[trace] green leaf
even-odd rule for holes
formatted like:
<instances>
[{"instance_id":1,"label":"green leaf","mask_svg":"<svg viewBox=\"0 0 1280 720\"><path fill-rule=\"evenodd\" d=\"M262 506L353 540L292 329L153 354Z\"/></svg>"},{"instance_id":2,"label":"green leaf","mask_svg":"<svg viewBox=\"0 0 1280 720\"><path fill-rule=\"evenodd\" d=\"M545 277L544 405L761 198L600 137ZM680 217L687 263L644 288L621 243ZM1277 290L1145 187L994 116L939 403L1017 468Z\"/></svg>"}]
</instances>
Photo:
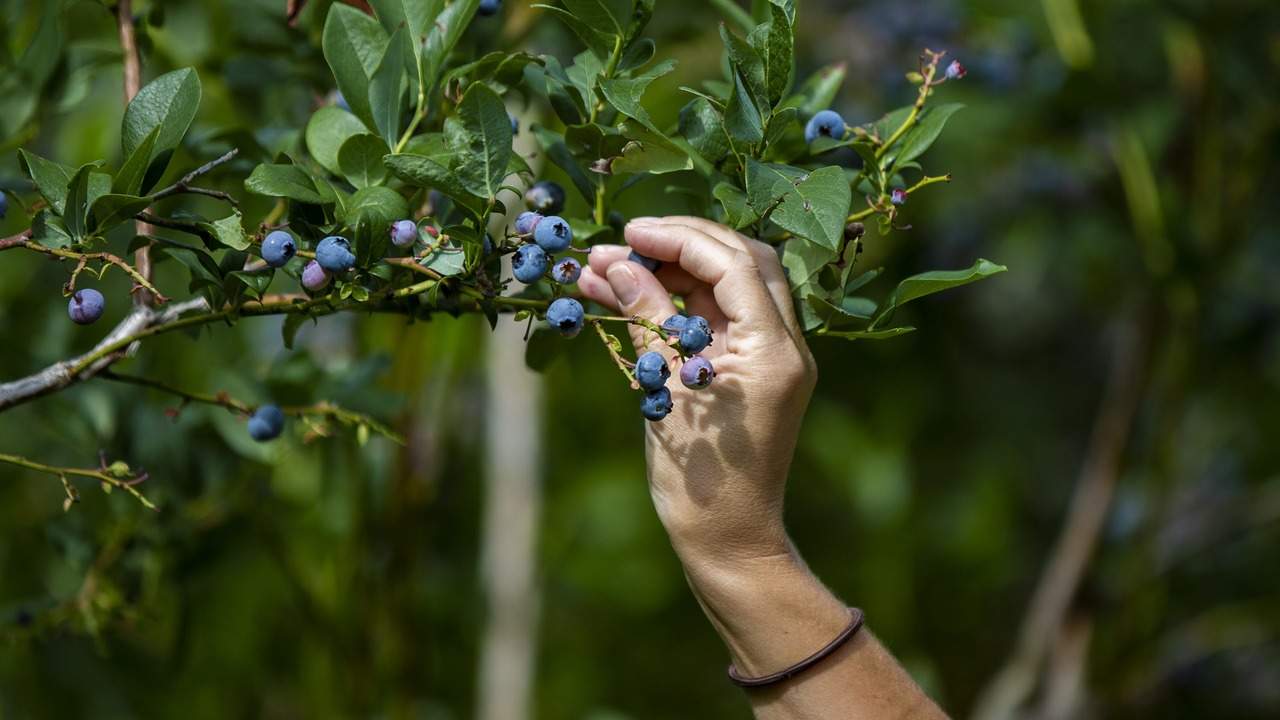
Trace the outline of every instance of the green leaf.
<instances>
[{"instance_id":1,"label":"green leaf","mask_svg":"<svg viewBox=\"0 0 1280 720\"><path fill-rule=\"evenodd\" d=\"M924 154L940 135L950 117L965 106L958 103L953 103L926 108L918 118L915 126L901 140L891 173Z\"/></svg>"},{"instance_id":2,"label":"green leaf","mask_svg":"<svg viewBox=\"0 0 1280 720\"><path fill-rule=\"evenodd\" d=\"M610 35L623 35L626 22L630 19L631 9L631 0L562 0L567 10L591 27L597 28Z\"/></svg>"},{"instance_id":3,"label":"green leaf","mask_svg":"<svg viewBox=\"0 0 1280 720\"><path fill-rule=\"evenodd\" d=\"M730 149L721 114L707 99L699 97L688 103L680 112L678 132L702 158L713 165L718 163L729 154Z\"/></svg>"},{"instance_id":4,"label":"green leaf","mask_svg":"<svg viewBox=\"0 0 1280 720\"><path fill-rule=\"evenodd\" d=\"M386 48L388 36L376 20L353 7L336 2L329 9L322 35L322 51L341 92L353 114L371 128L376 128L369 102L369 78L377 68Z\"/></svg>"},{"instance_id":5,"label":"green leaf","mask_svg":"<svg viewBox=\"0 0 1280 720\"><path fill-rule=\"evenodd\" d=\"M551 5L536 3L532 7L549 11L560 19L575 34L579 37L592 53L601 58L607 58L613 50L614 37L582 20L566 9Z\"/></svg>"},{"instance_id":6,"label":"green leaf","mask_svg":"<svg viewBox=\"0 0 1280 720\"><path fill-rule=\"evenodd\" d=\"M339 152L344 143L352 136L368 132L366 126L352 114L338 107L329 105L322 107L313 114L305 128L305 141L308 152L322 167L336 175L343 174L339 162Z\"/></svg>"},{"instance_id":7,"label":"green leaf","mask_svg":"<svg viewBox=\"0 0 1280 720\"><path fill-rule=\"evenodd\" d=\"M897 327L889 329L877 330L847 331L830 331L821 333L821 337L829 337L853 340L863 339L868 340L882 340L895 338L915 331L915 327Z\"/></svg>"},{"instance_id":8,"label":"green leaf","mask_svg":"<svg viewBox=\"0 0 1280 720\"><path fill-rule=\"evenodd\" d=\"M753 103L760 109L763 116L765 109L772 107L766 87L765 61L753 46L730 31L726 25L720 24L720 32L732 70L743 82Z\"/></svg>"},{"instance_id":9,"label":"green leaf","mask_svg":"<svg viewBox=\"0 0 1280 720\"><path fill-rule=\"evenodd\" d=\"M473 18L479 5L479 0L453 0L436 18L427 37L422 54L423 76L428 87L433 86L443 67L446 59L457 43Z\"/></svg>"},{"instance_id":10,"label":"green leaf","mask_svg":"<svg viewBox=\"0 0 1280 720\"><path fill-rule=\"evenodd\" d=\"M364 266L384 256L389 242L388 230L395 221L408 217L409 211L405 199L398 193L386 187L375 186L358 190L349 201L344 221L349 226L357 228L355 250L358 265Z\"/></svg>"},{"instance_id":11,"label":"green leaf","mask_svg":"<svg viewBox=\"0 0 1280 720\"><path fill-rule=\"evenodd\" d=\"M122 124L122 144L124 157L130 157L152 132L156 132L145 177L138 191L149 190L164 172L172 155L193 121L201 100L201 84L195 69L183 68L162 75L143 87L131 101L125 111Z\"/></svg>"},{"instance_id":12,"label":"green leaf","mask_svg":"<svg viewBox=\"0 0 1280 720\"><path fill-rule=\"evenodd\" d=\"M566 145L564 138L558 134L541 126L535 125L533 129L548 159L563 170L581 194L589 203L594 202L595 184L579 164Z\"/></svg>"},{"instance_id":13,"label":"green leaf","mask_svg":"<svg viewBox=\"0 0 1280 720\"><path fill-rule=\"evenodd\" d=\"M846 76L846 67L844 62L822 68L807 79L796 92L778 108L795 107L802 118L808 118L822 110L830 108Z\"/></svg>"},{"instance_id":14,"label":"green leaf","mask_svg":"<svg viewBox=\"0 0 1280 720\"><path fill-rule=\"evenodd\" d=\"M320 205L336 202L337 198L333 190L327 183L316 179L300 166L291 164L259 164L245 181L246 190L258 194L273 197L281 197L300 202Z\"/></svg>"},{"instance_id":15,"label":"green leaf","mask_svg":"<svg viewBox=\"0 0 1280 720\"><path fill-rule=\"evenodd\" d=\"M664 135L656 126L641 103L643 95L650 84L655 80L671 72L676 64L674 60L666 60L654 66L644 73L631 78L617 78L600 83L601 91L609 102L620 112L637 121L654 133Z\"/></svg>"},{"instance_id":16,"label":"green leaf","mask_svg":"<svg viewBox=\"0 0 1280 720\"><path fill-rule=\"evenodd\" d=\"M933 271L912 276L902 280L892 294L886 301L882 310L870 327L874 329L883 326L892 316L896 309L912 301L944 290L965 285L1007 271L1007 267L993 263L985 259L979 259L969 269L953 271Z\"/></svg>"},{"instance_id":17,"label":"green leaf","mask_svg":"<svg viewBox=\"0 0 1280 720\"><path fill-rule=\"evenodd\" d=\"M251 243L244 230L242 220L242 213L238 210L234 210L232 214L207 224L212 236L219 244L238 251L242 251L250 247Z\"/></svg>"},{"instance_id":18,"label":"green leaf","mask_svg":"<svg viewBox=\"0 0 1280 720\"><path fill-rule=\"evenodd\" d=\"M740 73L735 71L733 88L725 110L724 122L726 130L732 139L743 143L752 144L760 142L763 138L763 123L760 111L753 101Z\"/></svg>"},{"instance_id":19,"label":"green leaf","mask_svg":"<svg viewBox=\"0 0 1280 720\"><path fill-rule=\"evenodd\" d=\"M161 129L158 125L146 136L133 153L129 155L114 179L112 187L113 192L129 195L133 195L141 191L153 155L154 147Z\"/></svg>"},{"instance_id":20,"label":"green leaf","mask_svg":"<svg viewBox=\"0 0 1280 720\"><path fill-rule=\"evenodd\" d=\"M504 103L492 89L482 84L472 84L457 107L457 115L446 120L446 135L452 147L463 156L454 168L464 186L481 198L492 199L496 196L506 176L512 149L512 128Z\"/></svg>"},{"instance_id":21,"label":"green leaf","mask_svg":"<svg viewBox=\"0 0 1280 720\"><path fill-rule=\"evenodd\" d=\"M48 208L38 212L33 219L31 228L33 241L46 247L61 248L72 244L73 240L62 219Z\"/></svg>"},{"instance_id":22,"label":"green leaf","mask_svg":"<svg viewBox=\"0 0 1280 720\"><path fill-rule=\"evenodd\" d=\"M839 306L816 294L809 294L806 299L809 305L828 328L837 329L856 324L862 324L870 320L876 308L876 304L866 298L846 298Z\"/></svg>"},{"instance_id":23,"label":"green leaf","mask_svg":"<svg viewBox=\"0 0 1280 720\"><path fill-rule=\"evenodd\" d=\"M446 84L456 79L468 83L493 81L506 86L513 86L521 82L526 68L531 65L543 65L544 59L525 52L511 52L493 51L470 63L451 69L444 77L442 84Z\"/></svg>"},{"instance_id":24,"label":"green leaf","mask_svg":"<svg viewBox=\"0 0 1280 720\"><path fill-rule=\"evenodd\" d=\"M67 186L76 173L76 169L44 158L24 149L19 149L19 156L23 171L32 181L41 195L58 215L63 214L67 193Z\"/></svg>"},{"instance_id":25,"label":"green leaf","mask_svg":"<svg viewBox=\"0 0 1280 720\"><path fill-rule=\"evenodd\" d=\"M286 316L282 328L282 341L284 346L288 351L293 349L297 333L304 323L311 318L303 313L291 313Z\"/></svg>"},{"instance_id":26,"label":"green leaf","mask_svg":"<svg viewBox=\"0 0 1280 720\"><path fill-rule=\"evenodd\" d=\"M403 181L417 187L436 189L458 202L471 208L477 205L475 196L465 187L461 185L458 178L446 163L452 159L451 155L435 156L407 153L384 156L383 163L390 171Z\"/></svg>"},{"instance_id":27,"label":"green leaf","mask_svg":"<svg viewBox=\"0 0 1280 720\"><path fill-rule=\"evenodd\" d=\"M90 208L88 226L91 232L97 234L104 233L122 222L133 219L135 215L146 209L152 202L149 197L141 197L124 194L104 194L94 200Z\"/></svg>"},{"instance_id":28,"label":"green leaf","mask_svg":"<svg viewBox=\"0 0 1280 720\"><path fill-rule=\"evenodd\" d=\"M839 248L847 215L851 201L851 192L842 168L832 166L808 172L784 165L768 164L749 159L747 173L748 195L755 211L762 215L772 210L771 218L776 224L798 236L819 244L834 253Z\"/></svg>"},{"instance_id":29,"label":"green leaf","mask_svg":"<svg viewBox=\"0 0 1280 720\"><path fill-rule=\"evenodd\" d=\"M387 153L387 146L380 138L371 134L359 134L346 139L338 153L338 164L341 170L341 175L357 188L363 188L382 184L386 178L387 170L383 160Z\"/></svg>"},{"instance_id":30,"label":"green leaf","mask_svg":"<svg viewBox=\"0 0 1280 720\"><path fill-rule=\"evenodd\" d=\"M771 20L756 27L747 38L762 60L763 68L763 83L765 95L770 106L776 105L785 95L794 79L794 6L789 2L775 0L770 4Z\"/></svg>"},{"instance_id":31,"label":"green leaf","mask_svg":"<svg viewBox=\"0 0 1280 720\"><path fill-rule=\"evenodd\" d=\"M268 267L260 270L250 271L238 270L227 273L226 280L229 282L234 281L240 284L256 299L260 299L270 285L274 275L274 270ZM236 293L228 292L228 294L234 295Z\"/></svg>"},{"instance_id":32,"label":"green leaf","mask_svg":"<svg viewBox=\"0 0 1280 720\"><path fill-rule=\"evenodd\" d=\"M612 161L611 168L614 173L636 173L659 174L688 170L693 168L693 163L686 151L676 146L664 136L651 132L646 128L623 123L623 132L630 140L622 149L622 156Z\"/></svg>"},{"instance_id":33,"label":"green leaf","mask_svg":"<svg viewBox=\"0 0 1280 720\"><path fill-rule=\"evenodd\" d=\"M730 183L722 181L713 188L713 196L720 201L724 210L726 222L735 229L742 229L756 221L760 217L751 207L744 192Z\"/></svg>"},{"instance_id":34,"label":"green leaf","mask_svg":"<svg viewBox=\"0 0 1280 720\"><path fill-rule=\"evenodd\" d=\"M556 360L562 356L568 345L558 333L548 328L543 327L535 330L531 336L526 346L525 360L527 367L536 372L545 372Z\"/></svg>"},{"instance_id":35,"label":"green leaf","mask_svg":"<svg viewBox=\"0 0 1280 720\"><path fill-rule=\"evenodd\" d=\"M65 195L65 206L62 214L67 230L75 241L81 241L89 231L88 222L88 214L92 203L89 186L93 165L85 165L78 169L68 184Z\"/></svg>"},{"instance_id":36,"label":"green leaf","mask_svg":"<svg viewBox=\"0 0 1280 720\"><path fill-rule=\"evenodd\" d=\"M436 272L445 277L449 277L461 274L465 267L465 252L460 248L441 247L437 249L421 260L420 264Z\"/></svg>"},{"instance_id":37,"label":"green leaf","mask_svg":"<svg viewBox=\"0 0 1280 720\"><path fill-rule=\"evenodd\" d=\"M394 148L399 138L404 92L407 82L404 66L409 53L404 28L396 30L387 43L385 51L370 80L369 89L369 102L375 126L390 148Z\"/></svg>"}]
</instances>

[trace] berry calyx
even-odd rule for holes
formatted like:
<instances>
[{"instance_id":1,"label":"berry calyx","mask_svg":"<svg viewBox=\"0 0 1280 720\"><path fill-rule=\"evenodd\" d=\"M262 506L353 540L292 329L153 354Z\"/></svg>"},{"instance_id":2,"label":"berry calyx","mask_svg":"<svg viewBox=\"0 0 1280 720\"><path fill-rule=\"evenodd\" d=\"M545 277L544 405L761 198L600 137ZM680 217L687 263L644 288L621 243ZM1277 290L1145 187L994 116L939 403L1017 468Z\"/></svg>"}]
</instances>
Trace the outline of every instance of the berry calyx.
<instances>
[{"instance_id":1,"label":"berry calyx","mask_svg":"<svg viewBox=\"0 0 1280 720\"><path fill-rule=\"evenodd\" d=\"M549 253L558 253L567 249L572 241L573 233L569 223L561 217L552 215L544 218L536 224L533 234L534 241L545 251Z\"/></svg>"},{"instance_id":2,"label":"berry calyx","mask_svg":"<svg viewBox=\"0 0 1280 720\"><path fill-rule=\"evenodd\" d=\"M808 122L805 129L805 139L807 143L811 144L821 137L836 139L842 139L846 131L846 125L842 116L837 112L830 110L824 110L815 114Z\"/></svg>"},{"instance_id":3,"label":"berry calyx","mask_svg":"<svg viewBox=\"0 0 1280 720\"><path fill-rule=\"evenodd\" d=\"M552 265L550 273L553 280L558 283L564 285L569 285L577 282L581 274L582 270L581 264L577 260L573 258L566 257L556 261Z\"/></svg>"},{"instance_id":4,"label":"berry calyx","mask_svg":"<svg viewBox=\"0 0 1280 720\"><path fill-rule=\"evenodd\" d=\"M646 419L652 422L662 421L674 409L670 391L664 387L653 391L646 393L641 403L641 412Z\"/></svg>"},{"instance_id":5,"label":"berry calyx","mask_svg":"<svg viewBox=\"0 0 1280 720\"><path fill-rule=\"evenodd\" d=\"M558 184L551 181L539 181L527 190L524 197L525 202L529 209L547 215L553 215L562 211L566 201L565 190Z\"/></svg>"},{"instance_id":6,"label":"berry calyx","mask_svg":"<svg viewBox=\"0 0 1280 720\"><path fill-rule=\"evenodd\" d=\"M671 373L667 362L663 355L655 351L650 351L640 356L637 360L634 371L636 381L645 391L654 391L664 387Z\"/></svg>"},{"instance_id":7,"label":"berry calyx","mask_svg":"<svg viewBox=\"0 0 1280 720\"><path fill-rule=\"evenodd\" d=\"M304 268L301 277L301 281L304 288L310 291L318 291L327 286L330 280L330 276L317 261L311 260Z\"/></svg>"},{"instance_id":8,"label":"berry calyx","mask_svg":"<svg viewBox=\"0 0 1280 720\"><path fill-rule=\"evenodd\" d=\"M404 219L396 222L392 224L390 231L391 242L397 247L403 248L413 245L419 238L419 232L416 223L410 219Z\"/></svg>"},{"instance_id":9,"label":"berry calyx","mask_svg":"<svg viewBox=\"0 0 1280 720\"><path fill-rule=\"evenodd\" d=\"M268 265L274 268L283 267L296 253L297 249L295 240L288 232L281 230L276 230L267 235L262 244L261 255Z\"/></svg>"},{"instance_id":10,"label":"berry calyx","mask_svg":"<svg viewBox=\"0 0 1280 720\"><path fill-rule=\"evenodd\" d=\"M316 260L323 269L331 273L339 273L346 272L355 266L356 256L352 253L349 241L345 238L338 236L330 236L323 239L318 245L316 251Z\"/></svg>"},{"instance_id":11,"label":"berry calyx","mask_svg":"<svg viewBox=\"0 0 1280 720\"><path fill-rule=\"evenodd\" d=\"M702 316L689 316L686 326L681 330L679 338L680 345L683 351L690 354L699 353L711 344L713 334L708 322Z\"/></svg>"},{"instance_id":12,"label":"berry calyx","mask_svg":"<svg viewBox=\"0 0 1280 720\"><path fill-rule=\"evenodd\" d=\"M691 389L698 390L704 389L710 386L715 376L714 368L711 362L701 355L695 355L687 360L682 366L680 372L680 377L682 384Z\"/></svg>"},{"instance_id":13,"label":"berry calyx","mask_svg":"<svg viewBox=\"0 0 1280 720\"><path fill-rule=\"evenodd\" d=\"M76 323L82 325L91 324L99 319L105 310L105 299L101 292L92 288L85 288L74 293L68 302L68 315Z\"/></svg>"},{"instance_id":14,"label":"berry calyx","mask_svg":"<svg viewBox=\"0 0 1280 720\"><path fill-rule=\"evenodd\" d=\"M583 326L584 318L584 309L580 302L572 298L559 298L549 305L546 315L547 323L564 337L572 338L579 334Z\"/></svg>"},{"instance_id":15,"label":"berry calyx","mask_svg":"<svg viewBox=\"0 0 1280 720\"><path fill-rule=\"evenodd\" d=\"M285 420L284 414L277 405L269 404L260 407L254 411L248 422L248 432L255 441L264 442L276 439L283 431Z\"/></svg>"},{"instance_id":16,"label":"berry calyx","mask_svg":"<svg viewBox=\"0 0 1280 720\"><path fill-rule=\"evenodd\" d=\"M516 279L525 284L531 284L538 281L547 271L549 259L545 251L536 244L524 244L513 254L511 262L513 273Z\"/></svg>"}]
</instances>

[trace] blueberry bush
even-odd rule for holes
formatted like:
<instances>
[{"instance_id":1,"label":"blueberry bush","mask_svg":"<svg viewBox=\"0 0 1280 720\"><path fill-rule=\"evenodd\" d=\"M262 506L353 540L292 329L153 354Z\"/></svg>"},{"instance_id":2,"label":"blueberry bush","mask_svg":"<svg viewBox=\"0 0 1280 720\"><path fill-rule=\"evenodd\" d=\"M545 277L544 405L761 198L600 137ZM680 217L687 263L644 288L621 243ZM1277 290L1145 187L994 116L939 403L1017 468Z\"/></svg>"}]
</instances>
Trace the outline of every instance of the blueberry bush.
<instances>
[{"instance_id":1,"label":"blueberry bush","mask_svg":"<svg viewBox=\"0 0 1280 720\"><path fill-rule=\"evenodd\" d=\"M152 380L113 373L109 368L144 339L163 333L257 316L282 315L285 348L305 322L333 313L394 313L418 320L440 313L513 314L529 322L529 364L539 368L557 348L542 333L573 337L590 324L634 389L644 389L643 415L656 422L672 408L663 386L672 372L631 362L607 323L638 323L669 341L693 365L679 373L689 387L708 387L715 370L696 354L713 341L705 321L695 317L677 331L639 318L610 317L572 297L582 260L594 244L619 241L626 219L613 207L618 196L638 184L683 172L697 177L702 213L775 246L787 272L805 330L814 336L854 340L892 339L914 328L893 325L896 308L926 295L990 276L1005 268L979 258L970 268L913 275L876 299L869 288L881 271L859 262L868 221L877 224L880 239L907 228L909 197L951 176L925 173L921 160L960 105L935 102L942 86L965 75L960 63L927 48L903 81L919 86L916 101L869 124L850 126L830 106L845 76L839 65L795 78L795 0L768 0L721 28L725 74L682 89L690 97L673 128L657 125L643 103L647 87L676 67L645 34L656 0L572 0L537 6L545 18L564 23L583 45L571 61L502 48L462 53L458 43L468 29L496 14L501 3L475 0L382 0L328 6L320 45L335 87L330 101L314 109L295 148L270 155L258 146L242 191L275 200L265 217L245 217L238 194L203 187L200 179L245 154L252 139L230 133L207 144L223 151L196 168L170 168L201 108L202 80L192 67L160 74L135 92L123 114L118 168L101 161L73 167L23 148L19 156L30 186L6 189L31 227L0 242L0 248L43 253L65 262L71 321L92 325L108 300L90 284L115 268L132 278L134 310L91 351L38 377L0 386L0 409L97 376L156 387ZM325 404L257 409L226 397L203 397L175 389L185 400L217 403L248 416L249 432L256 441L279 437L285 414L397 436L376 420ZM20 65L38 89L59 59L59 19L53 3ZM191 193L215 198L224 208L218 217L165 211L167 198ZM178 262L190 272L185 294L153 284L152 265ZM143 477L121 464L84 473L131 492ZM518 102L550 107L552 114L523 123L511 112ZM569 179L569 190L533 170L551 163ZM296 292L267 293L277 272L293 278ZM522 131L534 136L536 151L521 155L512 142ZM580 194L586 213L566 213L568 190ZM860 162L832 163L834 150L851 150ZM8 117L12 133L23 130L23 118ZM514 282L502 270L507 256ZM632 256L654 270L654 260ZM78 496L68 483L68 504Z\"/></svg>"}]
</instances>

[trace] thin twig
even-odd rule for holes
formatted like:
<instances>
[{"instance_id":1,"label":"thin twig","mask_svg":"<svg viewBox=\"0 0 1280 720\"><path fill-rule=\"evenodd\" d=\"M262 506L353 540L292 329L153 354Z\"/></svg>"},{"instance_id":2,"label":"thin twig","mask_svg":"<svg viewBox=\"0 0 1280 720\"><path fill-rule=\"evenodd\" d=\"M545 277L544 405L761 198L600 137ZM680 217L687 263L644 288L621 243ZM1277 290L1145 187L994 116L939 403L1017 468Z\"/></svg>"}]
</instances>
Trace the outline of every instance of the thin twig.
<instances>
[{"instance_id":1,"label":"thin twig","mask_svg":"<svg viewBox=\"0 0 1280 720\"><path fill-rule=\"evenodd\" d=\"M118 464L108 465L104 462L99 468L58 467L38 462L16 455L0 453L0 462L9 464L56 476L62 480L69 498L73 503L79 495L71 489L66 477L81 477L95 480L111 487L123 490L133 496L148 509L157 510L156 506L134 487L147 479L147 473L141 471L135 472L126 465Z\"/></svg>"},{"instance_id":2,"label":"thin twig","mask_svg":"<svg viewBox=\"0 0 1280 720\"><path fill-rule=\"evenodd\" d=\"M238 208L238 201L226 192L190 186L194 180L219 166L233 159L238 153L238 148L233 148L221 156L210 161L186 174L175 183L152 194L151 199L156 201L179 193L200 194L221 199Z\"/></svg>"},{"instance_id":3,"label":"thin twig","mask_svg":"<svg viewBox=\"0 0 1280 720\"><path fill-rule=\"evenodd\" d=\"M91 260L96 260L119 267L135 281L134 292L150 292L157 304L166 304L170 299L162 294L140 271L116 255L106 252L95 252L83 253L61 248L52 248L41 245L20 235L13 238L7 238L0 242L0 251L20 247L57 258L77 260L77 265L67 285L68 291L73 291L75 278L84 268L84 264Z\"/></svg>"},{"instance_id":4,"label":"thin twig","mask_svg":"<svg viewBox=\"0 0 1280 720\"><path fill-rule=\"evenodd\" d=\"M116 6L117 23L123 61L124 88L123 86L124 101L126 108L140 90L141 82L140 58L133 24L132 7L132 0L119 0ZM144 244L133 253L137 271L149 287L152 269L149 253L149 244ZM134 305L141 307L150 306L155 299L147 291L134 293ZM146 236L152 234L150 229L143 221L136 221L135 228L137 235Z\"/></svg>"},{"instance_id":5,"label":"thin twig","mask_svg":"<svg viewBox=\"0 0 1280 720\"><path fill-rule=\"evenodd\" d=\"M599 320L590 320L591 324L595 329L614 362L628 380L633 390L641 388L634 375L631 366L621 354L619 350L620 342L617 338L608 334Z\"/></svg>"}]
</instances>

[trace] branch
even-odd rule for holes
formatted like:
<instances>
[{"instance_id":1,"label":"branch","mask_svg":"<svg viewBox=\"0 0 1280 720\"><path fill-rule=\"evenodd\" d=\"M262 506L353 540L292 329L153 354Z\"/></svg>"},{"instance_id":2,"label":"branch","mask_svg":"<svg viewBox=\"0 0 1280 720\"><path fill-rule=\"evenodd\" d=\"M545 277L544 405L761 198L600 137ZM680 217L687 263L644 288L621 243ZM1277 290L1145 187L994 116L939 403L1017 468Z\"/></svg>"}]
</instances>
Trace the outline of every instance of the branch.
<instances>
[{"instance_id":1,"label":"branch","mask_svg":"<svg viewBox=\"0 0 1280 720\"><path fill-rule=\"evenodd\" d=\"M976 720L1010 720L1035 689L1051 643L1062 632L1068 611L1095 551L1121 469L1123 457L1145 385L1147 348L1150 342L1151 324L1148 318L1127 323L1115 345L1107 384L1095 420L1091 440L1076 486L1067 518L1051 557L1036 588L1020 630L1017 646L1013 656L987 686L980 697L973 715Z\"/></svg>"},{"instance_id":2,"label":"branch","mask_svg":"<svg viewBox=\"0 0 1280 720\"><path fill-rule=\"evenodd\" d=\"M50 248L29 240L30 231L0 241L0 251L20 247L56 258L76 260L78 264L65 288L69 292L74 291L75 279L88 261L95 260L118 267L131 276L135 283L134 292L143 291L151 293L157 304L163 304L169 301L140 271L116 255L106 252L95 252L83 253L61 248Z\"/></svg>"},{"instance_id":3,"label":"branch","mask_svg":"<svg viewBox=\"0 0 1280 720\"><path fill-rule=\"evenodd\" d=\"M221 199L238 208L238 201L226 192L190 186L194 180L219 166L233 159L238 153L238 148L233 148L221 156L210 161L188 173L173 184L150 195L153 202L179 193L200 194Z\"/></svg>"},{"instance_id":4,"label":"branch","mask_svg":"<svg viewBox=\"0 0 1280 720\"><path fill-rule=\"evenodd\" d=\"M599 320L590 320L591 323L604 344L614 362L627 379L634 390L640 389L640 385L636 379L629 363L621 354L621 342L614 336L607 333Z\"/></svg>"},{"instance_id":5,"label":"branch","mask_svg":"<svg viewBox=\"0 0 1280 720\"><path fill-rule=\"evenodd\" d=\"M126 464L120 461L108 465L103 457L98 468L57 467L34 461L20 456L0 453L0 462L5 463L56 476L62 480L67 499L64 503L64 509L69 509L72 503L79 502L79 493L68 481L68 477L79 477L93 479L110 487L120 489L128 493L149 509L157 510L156 506L134 487L148 480L148 474L144 471L134 471Z\"/></svg>"},{"instance_id":6,"label":"branch","mask_svg":"<svg viewBox=\"0 0 1280 720\"><path fill-rule=\"evenodd\" d=\"M132 0L119 0L116 7L117 24L123 59L124 91L124 103L127 107L140 90L141 84L140 58L133 25L132 8ZM133 252L138 273L144 281L149 281L153 273L149 253L149 245L144 245ZM154 299L146 290L134 294L134 304L138 307L150 306ZM144 223L139 221L135 223L136 234L144 236L151 234L150 228Z\"/></svg>"}]
</instances>

